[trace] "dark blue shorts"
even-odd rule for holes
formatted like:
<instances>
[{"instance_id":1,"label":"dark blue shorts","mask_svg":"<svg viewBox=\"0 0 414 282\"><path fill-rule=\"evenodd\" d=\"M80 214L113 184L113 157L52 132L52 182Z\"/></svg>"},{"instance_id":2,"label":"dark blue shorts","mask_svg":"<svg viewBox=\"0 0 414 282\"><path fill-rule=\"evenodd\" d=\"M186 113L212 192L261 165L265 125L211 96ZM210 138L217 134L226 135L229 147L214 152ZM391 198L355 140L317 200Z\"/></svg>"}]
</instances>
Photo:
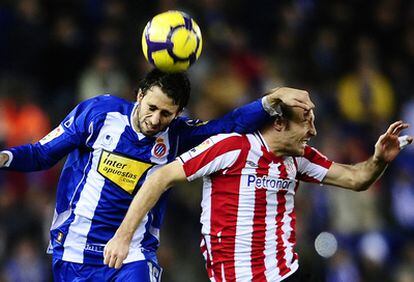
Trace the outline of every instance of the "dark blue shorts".
<instances>
[{"instance_id":1,"label":"dark blue shorts","mask_svg":"<svg viewBox=\"0 0 414 282\"><path fill-rule=\"evenodd\" d=\"M55 282L89 281L127 281L150 282L157 282L161 281L162 268L156 263L148 260L133 262L125 264L119 269L110 268L105 265L100 265L84 264L69 262L58 259L53 259L52 266L53 276Z\"/></svg>"}]
</instances>

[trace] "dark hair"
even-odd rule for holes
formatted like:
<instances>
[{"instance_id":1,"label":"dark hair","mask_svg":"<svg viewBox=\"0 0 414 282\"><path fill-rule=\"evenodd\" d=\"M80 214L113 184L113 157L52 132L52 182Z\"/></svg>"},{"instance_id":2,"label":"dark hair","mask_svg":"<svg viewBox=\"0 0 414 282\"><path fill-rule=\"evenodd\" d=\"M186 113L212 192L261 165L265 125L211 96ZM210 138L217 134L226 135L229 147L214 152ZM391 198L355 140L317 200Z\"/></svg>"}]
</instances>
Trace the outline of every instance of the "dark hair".
<instances>
[{"instance_id":1,"label":"dark hair","mask_svg":"<svg viewBox=\"0 0 414 282\"><path fill-rule=\"evenodd\" d=\"M191 87L190 82L185 72L173 73L169 73L163 72L155 67L154 69L147 73L144 79L140 80L138 87L145 95L147 90L154 86L158 86L167 96L173 100L175 104L179 106L179 110L181 110L187 105L190 95Z\"/></svg>"},{"instance_id":2,"label":"dark hair","mask_svg":"<svg viewBox=\"0 0 414 282\"><path fill-rule=\"evenodd\" d=\"M292 120L294 115L294 113L292 107L290 107L286 105L283 103L281 103L280 106L282 115L281 116L286 119L288 120Z\"/></svg>"}]
</instances>

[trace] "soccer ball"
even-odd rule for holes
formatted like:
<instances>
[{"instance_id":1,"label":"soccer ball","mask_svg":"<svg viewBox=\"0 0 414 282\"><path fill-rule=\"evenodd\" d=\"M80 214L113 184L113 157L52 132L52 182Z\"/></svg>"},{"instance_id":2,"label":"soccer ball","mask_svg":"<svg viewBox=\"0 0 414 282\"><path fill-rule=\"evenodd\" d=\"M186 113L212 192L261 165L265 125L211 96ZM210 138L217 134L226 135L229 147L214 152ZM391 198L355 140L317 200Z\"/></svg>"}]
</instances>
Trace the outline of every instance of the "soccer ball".
<instances>
[{"instance_id":1,"label":"soccer ball","mask_svg":"<svg viewBox=\"0 0 414 282\"><path fill-rule=\"evenodd\" d=\"M148 22L142 34L142 49L146 60L162 71L169 72L178 72L187 70L200 56L202 48L202 38L200 29L196 22L191 17L184 13L179 11L168 11L157 15Z\"/></svg>"}]
</instances>

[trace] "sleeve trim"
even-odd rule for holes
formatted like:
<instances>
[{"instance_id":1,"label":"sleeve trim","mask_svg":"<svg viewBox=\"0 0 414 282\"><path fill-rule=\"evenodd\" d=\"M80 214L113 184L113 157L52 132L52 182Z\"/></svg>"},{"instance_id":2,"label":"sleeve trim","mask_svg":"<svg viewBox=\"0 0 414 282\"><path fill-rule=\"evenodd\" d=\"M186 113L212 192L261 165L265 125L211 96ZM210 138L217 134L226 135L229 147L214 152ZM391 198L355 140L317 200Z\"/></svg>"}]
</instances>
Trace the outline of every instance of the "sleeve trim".
<instances>
[{"instance_id":1,"label":"sleeve trim","mask_svg":"<svg viewBox=\"0 0 414 282\"><path fill-rule=\"evenodd\" d=\"M3 151L0 152L0 153L4 153L4 154L8 155L9 159L8 160L4 165L3 167L9 167L11 163L13 160L13 155L11 151L5 150Z\"/></svg>"}]
</instances>

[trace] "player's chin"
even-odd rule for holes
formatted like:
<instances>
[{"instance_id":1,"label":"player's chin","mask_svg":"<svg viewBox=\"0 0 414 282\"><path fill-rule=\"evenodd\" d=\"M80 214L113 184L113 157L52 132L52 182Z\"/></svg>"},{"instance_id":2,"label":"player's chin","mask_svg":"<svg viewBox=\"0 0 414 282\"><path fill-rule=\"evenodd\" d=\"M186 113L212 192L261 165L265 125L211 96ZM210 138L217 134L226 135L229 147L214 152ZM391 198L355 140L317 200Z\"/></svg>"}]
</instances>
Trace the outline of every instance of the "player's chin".
<instances>
[{"instance_id":1,"label":"player's chin","mask_svg":"<svg viewBox=\"0 0 414 282\"><path fill-rule=\"evenodd\" d=\"M292 156L303 156L305 152L305 146L299 145L301 146L299 146L292 151Z\"/></svg>"},{"instance_id":2,"label":"player's chin","mask_svg":"<svg viewBox=\"0 0 414 282\"><path fill-rule=\"evenodd\" d=\"M145 124L142 128L142 130L141 128L143 134L147 136L151 137L155 135L161 131L159 128L151 128Z\"/></svg>"},{"instance_id":3,"label":"player's chin","mask_svg":"<svg viewBox=\"0 0 414 282\"><path fill-rule=\"evenodd\" d=\"M151 137L157 134L159 131L157 130L143 129L142 132L145 136L150 137Z\"/></svg>"}]
</instances>

